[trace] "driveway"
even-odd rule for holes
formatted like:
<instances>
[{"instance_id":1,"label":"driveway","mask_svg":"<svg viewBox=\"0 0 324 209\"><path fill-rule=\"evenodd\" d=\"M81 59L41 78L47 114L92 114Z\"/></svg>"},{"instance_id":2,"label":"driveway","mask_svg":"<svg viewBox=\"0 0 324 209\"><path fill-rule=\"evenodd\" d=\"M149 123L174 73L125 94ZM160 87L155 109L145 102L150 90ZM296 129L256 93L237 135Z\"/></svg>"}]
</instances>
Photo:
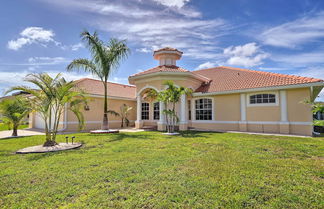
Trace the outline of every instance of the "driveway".
<instances>
[{"instance_id":1,"label":"driveway","mask_svg":"<svg viewBox=\"0 0 324 209\"><path fill-rule=\"evenodd\" d=\"M41 130L35 129L20 129L22 130L18 130L18 137L21 136L25 136L40 135L44 135L44 134ZM6 138L11 137L12 133L12 130L8 130L4 131L0 131L0 139L2 138Z\"/></svg>"}]
</instances>

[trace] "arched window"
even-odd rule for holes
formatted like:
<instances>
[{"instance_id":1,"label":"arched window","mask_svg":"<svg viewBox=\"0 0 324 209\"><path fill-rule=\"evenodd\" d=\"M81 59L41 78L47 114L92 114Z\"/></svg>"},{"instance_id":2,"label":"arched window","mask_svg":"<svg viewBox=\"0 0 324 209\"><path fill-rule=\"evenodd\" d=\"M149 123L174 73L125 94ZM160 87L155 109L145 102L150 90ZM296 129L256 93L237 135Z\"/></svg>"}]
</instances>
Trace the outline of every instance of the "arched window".
<instances>
[{"instance_id":1,"label":"arched window","mask_svg":"<svg viewBox=\"0 0 324 209\"><path fill-rule=\"evenodd\" d=\"M252 104L275 104L276 102L276 95L274 94L254 94L256 95L252 95L251 94L249 103Z\"/></svg>"},{"instance_id":2,"label":"arched window","mask_svg":"<svg viewBox=\"0 0 324 209\"><path fill-rule=\"evenodd\" d=\"M198 120L212 120L212 99L204 98L203 99L199 99L195 100L195 119Z\"/></svg>"}]
</instances>

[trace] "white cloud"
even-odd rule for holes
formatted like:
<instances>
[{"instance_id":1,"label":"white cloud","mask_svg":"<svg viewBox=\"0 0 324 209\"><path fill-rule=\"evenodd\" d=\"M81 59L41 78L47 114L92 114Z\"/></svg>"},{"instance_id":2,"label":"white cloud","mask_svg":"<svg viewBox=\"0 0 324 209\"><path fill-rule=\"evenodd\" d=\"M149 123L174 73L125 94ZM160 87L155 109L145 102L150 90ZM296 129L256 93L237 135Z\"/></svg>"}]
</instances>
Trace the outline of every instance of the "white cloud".
<instances>
[{"instance_id":1,"label":"white cloud","mask_svg":"<svg viewBox=\"0 0 324 209\"><path fill-rule=\"evenodd\" d=\"M28 63L35 65L54 65L66 63L70 62L70 60L66 58L62 57L32 57L28 58Z\"/></svg>"},{"instance_id":2,"label":"white cloud","mask_svg":"<svg viewBox=\"0 0 324 209\"><path fill-rule=\"evenodd\" d=\"M142 48L136 49L136 51L144 53L152 53L152 50L144 47L145 48Z\"/></svg>"},{"instance_id":3,"label":"white cloud","mask_svg":"<svg viewBox=\"0 0 324 209\"><path fill-rule=\"evenodd\" d=\"M8 41L7 45L8 49L14 50L16 51L23 47L23 46L31 44L39 44L46 47L48 43L52 43L64 50L69 49L73 51L76 51L84 47L82 43L78 43L73 45L65 45L60 42L56 41L54 38L55 34L52 30L48 30L41 27L26 27L19 35L20 37L14 40L12 40Z\"/></svg>"},{"instance_id":4,"label":"white cloud","mask_svg":"<svg viewBox=\"0 0 324 209\"><path fill-rule=\"evenodd\" d=\"M188 1L168 1L158 3L151 1L142 1L138 0L128 1L123 0L115 1L81 0L55 0L57 1L44 0L50 4L53 4L67 11L79 12L83 14L91 14L86 19L91 26L107 32L112 35L121 39L126 39L133 44L135 47L143 52L148 52L153 45L158 48L168 46L177 48L184 52L184 56L199 59L208 59L217 57L215 51L220 51L217 40L220 36L226 35L229 31L233 29L229 24L222 19L206 19L199 18L200 14L193 8L184 4Z\"/></svg>"},{"instance_id":5,"label":"white cloud","mask_svg":"<svg viewBox=\"0 0 324 209\"><path fill-rule=\"evenodd\" d=\"M324 51L315 51L311 52L304 53L288 54L278 54L271 57L271 59L277 62L279 62L287 64L291 66L300 67L306 67L310 65L319 64L324 64Z\"/></svg>"},{"instance_id":6,"label":"white cloud","mask_svg":"<svg viewBox=\"0 0 324 209\"><path fill-rule=\"evenodd\" d=\"M29 44L38 43L44 45L45 45L50 42L52 42L56 44L60 44L53 39L53 38L55 34L54 33L52 30L46 30L41 27L28 27L24 29L20 34L21 37L15 40L10 40L8 43L7 47L12 50L17 50L24 46L25 45Z\"/></svg>"},{"instance_id":7,"label":"white cloud","mask_svg":"<svg viewBox=\"0 0 324 209\"><path fill-rule=\"evenodd\" d=\"M128 84L128 78L122 77L113 77L108 80L111 82L120 83L124 84Z\"/></svg>"},{"instance_id":8,"label":"white cloud","mask_svg":"<svg viewBox=\"0 0 324 209\"><path fill-rule=\"evenodd\" d=\"M256 43L252 42L244 45L235 46L231 46L227 48L225 48L223 52L225 56L229 57L227 61L228 65L234 65L247 67L251 67L263 64L263 60L269 56L268 54L261 51L259 45L258 47Z\"/></svg>"},{"instance_id":9,"label":"white cloud","mask_svg":"<svg viewBox=\"0 0 324 209\"><path fill-rule=\"evenodd\" d=\"M307 69L299 71L298 73L294 73L295 75L309 77L323 79L324 81L324 64L323 66L307 68ZM319 95L317 99L316 100L320 101L324 101L324 90L322 90Z\"/></svg>"},{"instance_id":10,"label":"white cloud","mask_svg":"<svg viewBox=\"0 0 324 209\"><path fill-rule=\"evenodd\" d=\"M260 40L262 40L264 44L281 47L292 48L296 47L302 44L315 41L321 38L323 38L324 34L324 13L323 11L313 15L308 15L290 22L285 23L281 25L267 29L258 36Z\"/></svg>"},{"instance_id":11,"label":"white cloud","mask_svg":"<svg viewBox=\"0 0 324 209\"><path fill-rule=\"evenodd\" d=\"M217 66L217 64L212 62L208 62L210 61L200 64L197 68L194 69L197 70L211 68Z\"/></svg>"},{"instance_id":12,"label":"white cloud","mask_svg":"<svg viewBox=\"0 0 324 209\"><path fill-rule=\"evenodd\" d=\"M25 82L24 79L30 72L26 70L25 71L13 72L0 71L0 89L4 90L0 93L0 95L2 95L10 88L14 86L21 85L25 85L33 87L31 83ZM68 81L80 79L85 77L94 78L90 74L73 72L64 72L60 74ZM51 71L47 71L48 74L53 77L57 75L58 73L59 72ZM11 79L14 78L16 79Z\"/></svg>"},{"instance_id":13,"label":"white cloud","mask_svg":"<svg viewBox=\"0 0 324 209\"><path fill-rule=\"evenodd\" d=\"M175 7L179 8L183 7L186 3L190 1L191 0L152 0L159 3L165 6L171 7Z\"/></svg>"},{"instance_id":14,"label":"white cloud","mask_svg":"<svg viewBox=\"0 0 324 209\"><path fill-rule=\"evenodd\" d=\"M78 44L71 45L71 49L72 51L76 51L80 49L80 48L84 48L84 45L82 43L78 43Z\"/></svg>"}]
</instances>

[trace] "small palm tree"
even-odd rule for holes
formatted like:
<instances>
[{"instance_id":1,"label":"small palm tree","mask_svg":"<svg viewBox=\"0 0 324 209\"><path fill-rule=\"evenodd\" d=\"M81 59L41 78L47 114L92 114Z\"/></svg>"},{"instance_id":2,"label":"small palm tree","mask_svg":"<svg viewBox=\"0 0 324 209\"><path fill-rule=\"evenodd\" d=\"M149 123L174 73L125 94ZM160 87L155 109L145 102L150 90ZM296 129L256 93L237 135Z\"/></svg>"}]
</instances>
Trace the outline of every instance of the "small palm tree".
<instances>
[{"instance_id":1,"label":"small palm tree","mask_svg":"<svg viewBox=\"0 0 324 209\"><path fill-rule=\"evenodd\" d=\"M109 40L107 44L100 40L97 33L91 34L87 31L81 33L81 39L85 42L87 47L90 51L92 57L91 60L87 59L76 59L71 62L67 67L67 71L77 70L81 69L86 72L90 72L101 80L104 87L104 106L102 128L104 130L109 130L108 121L108 108L107 93L108 91L107 84L109 77L113 71L118 67L121 61L127 57L130 51L126 44L124 40L120 41L113 38Z\"/></svg>"},{"instance_id":2,"label":"small palm tree","mask_svg":"<svg viewBox=\"0 0 324 209\"><path fill-rule=\"evenodd\" d=\"M22 97L14 97L16 98L4 100L0 104L0 111L2 114L3 118L2 118L5 123L7 123L10 128L12 128L13 132L12 131L12 136L18 136L17 130L19 125L21 125L23 119L28 115L31 110L31 109L28 103L28 100Z\"/></svg>"},{"instance_id":3,"label":"small palm tree","mask_svg":"<svg viewBox=\"0 0 324 209\"><path fill-rule=\"evenodd\" d=\"M121 126L123 129L124 125L125 124L127 128L129 126L129 122L130 122L128 118L129 114L132 109L133 108L125 104L123 104L120 108L120 113L117 112L113 110L108 110L108 113L112 115L117 116L121 118Z\"/></svg>"},{"instance_id":4,"label":"small palm tree","mask_svg":"<svg viewBox=\"0 0 324 209\"><path fill-rule=\"evenodd\" d=\"M84 125L84 120L82 112L80 110L83 105L87 103L87 99L85 95L82 91L77 91L74 81L68 82L59 74L53 78L44 72L40 74L30 74L26 76L25 81L29 82L37 86L39 89L35 89L25 86L19 86L11 88L8 92L16 90L20 90L31 94L31 97L29 97L30 108L41 116L44 121L45 125L45 130L46 140L43 146L52 146L56 145L56 134L57 136L59 122L62 115L67 104L69 104L66 111L70 110L75 114L79 122L79 129L82 129Z\"/></svg>"},{"instance_id":5,"label":"small palm tree","mask_svg":"<svg viewBox=\"0 0 324 209\"><path fill-rule=\"evenodd\" d=\"M144 98L146 99L153 100L157 100L163 102L166 109L162 111L164 112L162 113L166 115L167 131L167 132L172 133L175 131L175 125L178 123L179 119L175 110L175 107L178 102L183 94L190 95L192 94L192 90L184 87L178 87L172 82L174 81L165 81L164 84L166 87L166 89L160 92L156 92L156 91L152 89L145 94Z\"/></svg>"}]
</instances>

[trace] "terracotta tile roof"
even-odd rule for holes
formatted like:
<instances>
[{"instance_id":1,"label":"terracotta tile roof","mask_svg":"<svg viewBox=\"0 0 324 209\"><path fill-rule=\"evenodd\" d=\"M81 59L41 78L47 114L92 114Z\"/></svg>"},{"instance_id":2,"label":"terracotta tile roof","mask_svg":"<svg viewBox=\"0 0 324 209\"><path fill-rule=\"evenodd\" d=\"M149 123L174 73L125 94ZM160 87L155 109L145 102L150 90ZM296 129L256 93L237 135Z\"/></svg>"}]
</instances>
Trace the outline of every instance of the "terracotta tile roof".
<instances>
[{"instance_id":1,"label":"terracotta tile roof","mask_svg":"<svg viewBox=\"0 0 324 209\"><path fill-rule=\"evenodd\" d=\"M117 83L107 82L108 86L108 96L115 97L121 97L129 99L135 99L136 97L136 87L131 85L119 84ZM88 78L82 78L84 79L76 80L75 82L77 87L84 90L86 93L91 94L100 95L104 95L104 87L101 81L99 80L92 79Z\"/></svg>"},{"instance_id":2,"label":"terracotta tile roof","mask_svg":"<svg viewBox=\"0 0 324 209\"><path fill-rule=\"evenodd\" d=\"M169 47L165 47L154 51L155 54L155 52L166 51L176 51L182 53L180 54L184 53L175 48Z\"/></svg>"},{"instance_id":3,"label":"terracotta tile roof","mask_svg":"<svg viewBox=\"0 0 324 209\"><path fill-rule=\"evenodd\" d=\"M131 77L142 75L153 73L160 72L191 72L187 70L179 67L177 66L171 65L173 66L161 65L163 66L158 66L144 71L142 72L137 73L130 76Z\"/></svg>"},{"instance_id":4,"label":"terracotta tile roof","mask_svg":"<svg viewBox=\"0 0 324 209\"><path fill-rule=\"evenodd\" d=\"M201 75L211 79L211 80L208 84L200 86L196 91L197 92L209 93L210 92L217 92L237 90L266 87L279 86L310 83L317 82L323 82L323 80L319 79L298 76L290 75L286 75L282 74L251 70L229 67L225 67L221 66L223 67L218 67L200 70L192 71L193 73Z\"/></svg>"}]
</instances>

